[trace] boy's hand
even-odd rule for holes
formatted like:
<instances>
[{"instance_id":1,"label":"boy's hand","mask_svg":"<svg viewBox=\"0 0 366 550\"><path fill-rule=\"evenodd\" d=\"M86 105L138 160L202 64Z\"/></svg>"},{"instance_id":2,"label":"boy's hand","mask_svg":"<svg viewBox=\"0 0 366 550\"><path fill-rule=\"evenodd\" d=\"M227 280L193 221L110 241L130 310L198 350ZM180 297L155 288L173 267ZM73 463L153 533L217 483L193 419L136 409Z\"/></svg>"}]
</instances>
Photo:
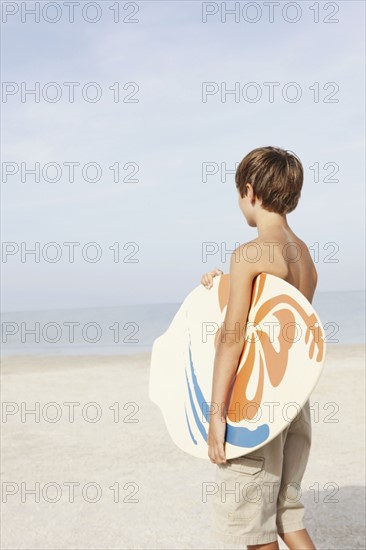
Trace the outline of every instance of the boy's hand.
<instances>
[{"instance_id":1,"label":"boy's hand","mask_svg":"<svg viewBox=\"0 0 366 550\"><path fill-rule=\"evenodd\" d=\"M218 275L222 275L223 273L220 269L216 268L213 271L205 273L202 277L201 280L201 284L206 287L204 288L210 289L213 285L213 278Z\"/></svg>"},{"instance_id":2,"label":"boy's hand","mask_svg":"<svg viewBox=\"0 0 366 550\"><path fill-rule=\"evenodd\" d=\"M215 416L210 419L207 444L208 442L208 454L210 459L212 463L220 464L221 463L226 463L226 458L224 444L225 446L226 421L221 420L219 417Z\"/></svg>"}]
</instances>

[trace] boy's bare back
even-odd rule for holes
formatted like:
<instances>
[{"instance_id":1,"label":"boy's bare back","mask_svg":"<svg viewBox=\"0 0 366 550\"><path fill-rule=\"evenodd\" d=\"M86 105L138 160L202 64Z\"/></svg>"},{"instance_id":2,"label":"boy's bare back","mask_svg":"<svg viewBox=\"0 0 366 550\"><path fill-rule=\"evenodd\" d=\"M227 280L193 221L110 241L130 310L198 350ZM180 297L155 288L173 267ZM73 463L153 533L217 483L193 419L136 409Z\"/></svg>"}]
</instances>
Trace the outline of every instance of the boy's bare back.
<instances>
[{"instance_id":1,"label":"boy's bare back","mask_svg":"<svg viewBox=\"0 0 366 550\"><path fill-rule=\"evenodd\" d=\"M271 230L252 240L251 243L255 243L260 246L261 252L260 258L257 265L258 273L265 272L280 277L295 287L312 303L317 283L317 272L314 263L307 246L290 228L281 227Z\"/></svg>"}]
</instances>

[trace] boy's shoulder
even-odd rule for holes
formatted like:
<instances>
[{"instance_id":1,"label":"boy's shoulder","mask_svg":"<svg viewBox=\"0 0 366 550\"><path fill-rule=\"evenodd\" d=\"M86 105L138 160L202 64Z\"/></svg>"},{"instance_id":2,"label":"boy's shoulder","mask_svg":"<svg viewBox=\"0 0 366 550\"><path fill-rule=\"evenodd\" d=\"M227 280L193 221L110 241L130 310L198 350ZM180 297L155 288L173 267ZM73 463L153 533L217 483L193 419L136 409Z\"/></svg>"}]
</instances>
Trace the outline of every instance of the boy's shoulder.
<instances>
[{"instance_id":1,"label":"boy's shoulder","mask_svg":"<svg viewBox=\"0 0 366 550\"><path fill-rule=\"evenodd\" d=\"M239 245L233 252L232 261L239 262L245 271L249 270L253 278L263 272L275 275L284 279L288 276L288 264L283 255L282 248L275 240L271 241L258 237Z\"/></svg>"}]
</instances>

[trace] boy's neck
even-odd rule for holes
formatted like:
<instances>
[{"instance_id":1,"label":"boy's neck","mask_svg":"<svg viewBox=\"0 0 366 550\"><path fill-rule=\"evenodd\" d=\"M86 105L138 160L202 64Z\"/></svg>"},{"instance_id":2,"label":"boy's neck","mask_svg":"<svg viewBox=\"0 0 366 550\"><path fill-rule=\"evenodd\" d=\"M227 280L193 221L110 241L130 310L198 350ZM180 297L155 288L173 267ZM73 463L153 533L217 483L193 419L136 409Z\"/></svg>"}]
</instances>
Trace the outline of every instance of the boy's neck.
<instances>
[{"instance_id":1,"label":"boy's neck","mask_svg":"<svg viewBox=\"0 0 366 550\"><path fill-rule=\"evenodd\" d=\"M262 213L257 217L256 224L259 236L262 234L267 233L275 230L282 229L291 230L287 222L286 215L282 215L271 212Z\"/></svg>"}]
</instances>

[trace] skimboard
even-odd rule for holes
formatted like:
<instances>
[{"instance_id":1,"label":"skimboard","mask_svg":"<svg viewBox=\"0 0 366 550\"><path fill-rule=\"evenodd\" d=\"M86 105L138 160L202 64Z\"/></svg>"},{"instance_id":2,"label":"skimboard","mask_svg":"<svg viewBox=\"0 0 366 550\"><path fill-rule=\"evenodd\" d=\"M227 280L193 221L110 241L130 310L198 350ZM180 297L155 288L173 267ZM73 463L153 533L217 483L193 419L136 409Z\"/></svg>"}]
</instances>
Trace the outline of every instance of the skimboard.
<instances>
[{"instance_id":1,"label":"skimboard","mask_svg":"<svg viewBox=\"0 0 366 550\"><path fill-rule=\"evenodd\" d=\"M237 458L255 450L269 442L301 415L301 409L312 393L321 375L326 351L325 334L321 322L312 305L299 290L279 277L263 272L253 280L251 299L246 328L244 346L230 388L227 400L226 419L225 452L227 459ZM230 274L214 277L212 289L206 289L202 284L191 291L181 305L166 332L155 340L152 348L149 384L149 398L161 409L168 432L176 445L184 451L196 457L208 459L207 437L211 410L220 405L210 403L215 354L226 312L230 288Z\"/></svg>"}]
</instances>

